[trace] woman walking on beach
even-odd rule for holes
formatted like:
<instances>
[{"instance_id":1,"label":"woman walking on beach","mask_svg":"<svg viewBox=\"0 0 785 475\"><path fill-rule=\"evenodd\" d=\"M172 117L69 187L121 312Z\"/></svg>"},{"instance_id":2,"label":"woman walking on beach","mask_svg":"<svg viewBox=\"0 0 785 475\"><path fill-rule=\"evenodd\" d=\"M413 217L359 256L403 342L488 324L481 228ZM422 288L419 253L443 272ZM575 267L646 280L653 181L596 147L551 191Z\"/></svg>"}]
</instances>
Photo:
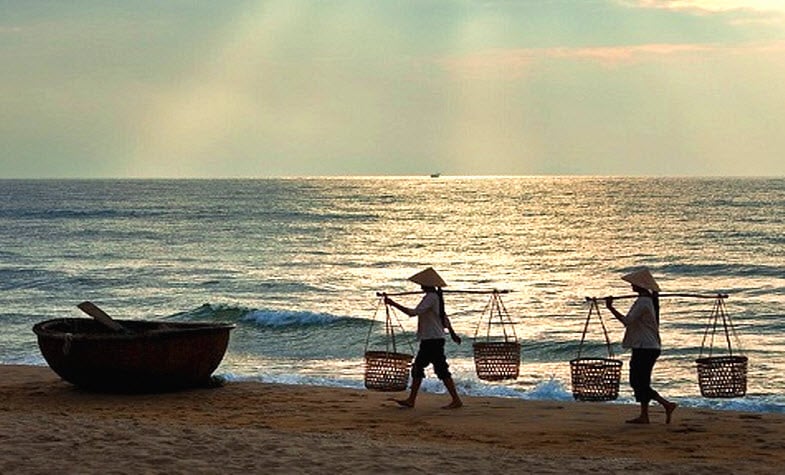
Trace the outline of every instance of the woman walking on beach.
<instances>
[{"instance_id":1,"label":"woman walking on beach","mask_svg":"<svg viewBox=\"0 0 785 475\"><path fill-rule=\"evenodd\" d=\"M653 399L664 407L666 415L666 423L670 424L673 411L677 408L677 404L666 399L651 387L651 379L653 368L661 352L661 342L659 332L659 287L648 269L644 267L621 278L630 283L638 296L625 316L613 307L613 297L606 298L606 306L611 313L625 325L625 332L621 346L632 349L629 377L636 401L640 403L640 415L626 423L649 424L649 403Z\"/></svg>"},{"instance_id":2,"label":"woman walking on beach","mask_svg":"<svg viewBox=\"0 0 785 475\"><path fill-rule=\"evenodd\" d=\"M420 343L419 349L411 370L412 378L411 388L409 398L395 401L403 407L413 408L422 382L425 376L424 370L429 364L433 364L434 371L445 386L453 400L444 409L453 409L461 407L463 403L458 394L447 363L444 349L445 345L445 328L449 331L451 337L456 343L461 344L461 338L453 331L450 321L445 312L443 296L441 288L447 285L433 268L429 267L424 270L410 277L409 280L420 285L425 295L416 307L412 309L402 305L385 296L385 303L393 306L411 317L418 316L417 337Z\"/></svg>"}]
</instances>

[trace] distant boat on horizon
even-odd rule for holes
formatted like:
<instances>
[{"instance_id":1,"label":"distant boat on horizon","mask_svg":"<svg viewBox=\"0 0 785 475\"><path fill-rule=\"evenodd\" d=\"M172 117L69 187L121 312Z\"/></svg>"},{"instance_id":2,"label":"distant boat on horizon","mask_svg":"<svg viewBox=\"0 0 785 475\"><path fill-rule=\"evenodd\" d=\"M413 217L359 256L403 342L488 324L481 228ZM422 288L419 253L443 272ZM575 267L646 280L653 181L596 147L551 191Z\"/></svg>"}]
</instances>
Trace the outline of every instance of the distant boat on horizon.
<instances>
[{"instance_id":1,"label":"distant boat on horizon","mask_svg":"<svg viewBox=\"0 0 785 475\"><path fill-rule=\"evenodd\" d=\"M441 174L438 172L436 173L434 173L430 174L430 177L433 178L439 178Z\"/></svg>"}]
</instances>

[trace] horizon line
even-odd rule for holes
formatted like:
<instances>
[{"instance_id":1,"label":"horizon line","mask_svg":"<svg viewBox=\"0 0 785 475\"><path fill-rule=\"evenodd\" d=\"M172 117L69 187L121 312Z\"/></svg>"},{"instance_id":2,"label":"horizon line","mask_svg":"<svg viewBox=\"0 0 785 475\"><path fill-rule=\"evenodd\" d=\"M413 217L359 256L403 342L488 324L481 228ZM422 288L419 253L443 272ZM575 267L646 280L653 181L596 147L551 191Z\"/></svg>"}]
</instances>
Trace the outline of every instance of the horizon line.
<instances>
[{"instance_id":1,"label":"horizon line","mask_svg":"<svg viewBox=\"0 0 785 475\"><path fill-rule=\"evenodd\" d=\"M672 175L614 174L528 174L524 175L508 174L480 175L452 175L440 174L436 177L429 174L387 175L347 175L338 174L334 175L279 175L257 176L217 176L213 177L195 176L88 176L80 177L76 176L68 177L0 177L0 181L64 180L85 181L96 180L130 181L139 180L185 180L197 181L202 180L238 180L303 179L418 179L438 181L448 179L505 179L528 178L631 178L674 179L678 178L711 179L784 179L785 175Z\"/></svg>"}]
</instances>

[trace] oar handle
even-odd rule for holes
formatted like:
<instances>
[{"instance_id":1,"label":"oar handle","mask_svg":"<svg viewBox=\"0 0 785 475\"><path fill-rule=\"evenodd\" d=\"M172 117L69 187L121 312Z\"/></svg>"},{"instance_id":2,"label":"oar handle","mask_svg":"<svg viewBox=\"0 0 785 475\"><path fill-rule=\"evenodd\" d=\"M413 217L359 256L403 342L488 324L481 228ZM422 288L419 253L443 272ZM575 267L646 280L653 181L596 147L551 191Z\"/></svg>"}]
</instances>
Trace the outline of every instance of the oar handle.
<instances>
[{"instance_id":1,"label":"oar handle","mask_svg":"<svg viewBox=\"0 0 785 475\"><path fill-rule=\"evenodd\" d=\"M95 320L114 331L123 333L127 333L130 331L118 322L114 320L105 312L93 303L88 301L85 301L77 305L78 308L95 319Z\"/></svg>"}]
</instances>

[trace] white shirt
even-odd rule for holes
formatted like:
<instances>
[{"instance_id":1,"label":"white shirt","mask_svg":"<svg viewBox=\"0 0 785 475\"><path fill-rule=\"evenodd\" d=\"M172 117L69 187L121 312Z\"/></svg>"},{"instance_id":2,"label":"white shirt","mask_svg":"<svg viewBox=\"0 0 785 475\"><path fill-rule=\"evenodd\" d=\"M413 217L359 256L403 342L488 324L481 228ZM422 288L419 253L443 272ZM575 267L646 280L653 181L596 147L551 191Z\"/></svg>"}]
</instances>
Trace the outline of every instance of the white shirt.
<instances>
[{"instance_id":1,"label":"white shirt","mask_svg":"<svg viewBox=\"0 0 785 475\"><path fill-rule=\"evenodd\" d=\"M427 292L415 309L413 309L414 316L418 316L417 337L418 340L436 339L444 339L445 332L445 328L439 314L439 300L438 295L434 292Z\"/></svg>"},{"instance_id":2,"label":"white shirt","mask_svg":"<svg viewBox=\"0 0 785 475\"><path fill-rule=\"evenodd\" d=\"M639 296L631 307L626 316L619 320L625 325L625 332L622 343L623 348L634 348L657 349L661 349L661 343L658 328L658 324L652 299L647 296Z\"/></svg>"}]
</instances>

